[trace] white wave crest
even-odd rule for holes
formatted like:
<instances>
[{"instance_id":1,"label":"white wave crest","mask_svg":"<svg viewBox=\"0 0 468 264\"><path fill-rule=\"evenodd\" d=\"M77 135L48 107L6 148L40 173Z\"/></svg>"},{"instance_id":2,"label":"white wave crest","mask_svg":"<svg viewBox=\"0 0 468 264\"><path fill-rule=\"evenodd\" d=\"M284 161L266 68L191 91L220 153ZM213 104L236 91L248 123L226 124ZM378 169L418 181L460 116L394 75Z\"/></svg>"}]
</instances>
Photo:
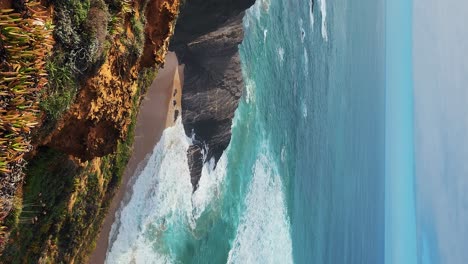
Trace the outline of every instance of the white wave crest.
<instances>
[{"instance_id":1,"label":"white wave crest","mask_svg":"<svg viewBox=\"0 0 468 264\"><path fill-rule=\"evenodd\" d=\"M306 104L303 100L301 103L302 115L305 119L308 115L308 109Z\"/></svg>"},{"instance_id":2,"label":"white wave crest","mask_svg":"<svg viewBox=\"0 0 468 264\"><path fill-rule=\"evenodd\" d=\"M308 76L309 72L309 56L307 50L307 49L305 46L304 49L303 53L304 59L304 66L305 72Z\"/></svg>"},{"instance_id":3,"label":"white wave crest","mask_svg":"<svg viewBox=\"0 0 468 264\"><path fill-rule=\"evenodd\" d=\"M237 233L230 250L227 263L278 263L282 264L293 263L292 256L292 243L290 235L290 229L289 220L287 216L285 200L281 179L277 172L272 168L272 161L262 155L258 158L253 170L253 178L249 188L246 200L246 211L244 211Z\"/></svg>"},{"instance_id":4,"label":"white wave crest","mask_svg":"<svg viewBox=\"0 0 468 264\"><path fill-rule=\"evenodd\" d=\"M326 4L326 0L319 0L320 4L320 9L322 16L322 25L321 29L322 37L325 41L328 41L328 34L326 25L327 9Z\"/></svg>"},{"instance_id":5,"label":"white wave crest","mask_svg":"<svg viewBox=\"0 0 468 264\"><path fill-rule=\"evenodd\" d=\"M227 162L227 158L224 152L217 164L215 169L215 160L211 159L208 163L205 164L202 170L202 175L199 182L199 187L192 196L193 214L194 219L198 219L212 201L217 200L220 198L222 192L221 187L225 177L226 173Z\"/></svg>"},{"instance_id":6,"label":"white wave crest","mask_svg":"<svg viewBox=\"0 0 468 264\"><path fill-rule=\"evenodd\" d=\"M315 21L313 11L313 1L315 0L310 0L309 3L309 12L310 26L312 29L313 31Z\"/></svg>"},{"instance_id":7,"label":"white wave crest","mask_svg":"<svg viewBox=\"0 0 468 264\"><path fill-rule=\"evenodd\" d=\"M285 52L283 48L281 47L279 48L278 49L278 55L281 63L282 62L284 61L284 56Z\"/></svg>"},{"instance_id":8,"label":"white wave crest","mask_svg":"<svg viewBox=\"0 0 468 264\"><path fill-rule=\"evenodd\" d=\"M257 0L247 11L248 16L247 17L248 19L253 18L257 20L258 21L261 17L262 13L269 13L270 3L271 5L270 0ZM249 24L249 22L245 22L248 24Z\"/></svg>"},{"instance_id":9,"label":"white wave crest","mask_svg":"<svg viewBox=\"0 0 468 264\"><path fill-rule=\"evenodd\" d=\"M256 85L254 81L252 79L248 78L244 78L245 84L245 95L246 101L248 104L252 102L252 103L255 102L255 93ZM245 74L244 76L246 76Z\"/></svg>"}]
</instances>

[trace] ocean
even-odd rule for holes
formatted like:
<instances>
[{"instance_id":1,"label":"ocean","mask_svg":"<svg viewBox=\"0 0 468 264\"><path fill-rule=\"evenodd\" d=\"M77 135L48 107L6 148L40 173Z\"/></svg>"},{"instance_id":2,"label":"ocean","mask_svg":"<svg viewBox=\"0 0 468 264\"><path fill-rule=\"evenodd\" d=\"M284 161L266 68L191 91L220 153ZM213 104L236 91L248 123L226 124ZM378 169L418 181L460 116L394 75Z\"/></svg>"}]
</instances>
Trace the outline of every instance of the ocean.
<instances>
[{"instance_id":1,"label":"ocean","mask_svg":"<svg viewBox=\"0 0 468 264\"><path fill-rule=\"evenodd\" d=\"M167 129L135 179L130 200L120 209L112 229L106 263L385 263L385 120L386 112L385 89L386 59L385 54L385 4L383 0L332 1L318 0L313 4L308 0L259 0L247 11L244 20L245 38L240 47L243 74L246 87L233 121L231 142L215 168L212 161L204 166L198 190L192 194L186 151L191 141L185 134L180 121L173 127Z\"/></svg>"},{"instance_id":2,"label":"ocean","mask_svg":"<svg viewBox=\"0 0 468 264\"><path fill-rule=\"evenodd\" d=\"M386 33L387 37L386 55L386 146L385 217L385 263L390 264L410 264L418 262L416 226L415 173L414 126L414 107L413 84L412 27L407 25L412 25L412 1L404 0L387 1L386 7L387 13ZM427 249L427 244L422 244ZM428 218L425 222L431 222Z\"/></svg>"}]
</instances>

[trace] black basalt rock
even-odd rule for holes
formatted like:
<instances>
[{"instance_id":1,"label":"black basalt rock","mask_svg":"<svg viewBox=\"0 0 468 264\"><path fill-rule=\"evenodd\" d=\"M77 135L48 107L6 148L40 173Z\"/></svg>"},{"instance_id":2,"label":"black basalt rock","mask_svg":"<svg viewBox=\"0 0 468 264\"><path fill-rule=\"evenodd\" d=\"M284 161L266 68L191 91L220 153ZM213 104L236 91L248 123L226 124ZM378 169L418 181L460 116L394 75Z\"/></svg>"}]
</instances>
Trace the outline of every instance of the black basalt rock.
<instances>
[{"instance_id":1,"label":"black basalt rock","mask_svg":"<svg viewBox=\"0 0 468 264\"><path fill-rule=\"evenodd\" d=\"M182 8L170 49L175 51L181 63L185 64L184 77L184 85L182 93L182 117L186 134L190 137L194 136L197 144L188 150L188 158L192 184L195 192L201 176L201 170L203 163L213 158L217 162L230 142L232 119L243 91L244 84L242 76L238 46L243 41L243 31L242 20L246 9L253 5L254 0L188 0ZM202 159L202 148L206 155Z\"/></svg>"}]
</instances>

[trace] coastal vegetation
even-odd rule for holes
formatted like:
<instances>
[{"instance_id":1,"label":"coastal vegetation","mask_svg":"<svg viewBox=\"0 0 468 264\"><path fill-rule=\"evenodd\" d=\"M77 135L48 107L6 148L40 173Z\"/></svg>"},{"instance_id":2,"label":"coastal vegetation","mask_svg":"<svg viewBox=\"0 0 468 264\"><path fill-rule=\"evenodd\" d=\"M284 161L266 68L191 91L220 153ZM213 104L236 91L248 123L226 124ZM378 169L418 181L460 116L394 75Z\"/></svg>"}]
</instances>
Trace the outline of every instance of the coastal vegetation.
<instances>
[{"instance_id":1,"label":"coastal vegetation","mask_svg":"<svg viewBox=\"0 0 468 264\"><path fill-rule=\"evenodd\" d=\"M48 82L45 64L47 56L52 48L54 43L52 36L52 25L47 15L47 10L39 5L39 1L30 1L25 3L23 12L19 13L12 9L0 10L0 147L0 173L2 177L2 182L0 208L10 208L9 199L14 194L16 186L23 176L22 170L25 164L24 155L32 149L31 142L31 131L40 124L40 116L39 99Z\"/></svg>"},{"instance_id":2,"label":"coastal vegetation","mask_svg":"<svg viewBox=\"0 0 468 264\"><path fill-rule=\"evenodd\" d=\"M134 129L137 111L140 102L139 96L134 98L132 122L126 140L119 141L116 152L96 160L80 164L68 158L64 153L48 148L42 148L37 156L27 165L26 170L28 180L23 187L23 195L18 202L18 206L8 217L5 223L12 231L7 245L3 252L2 260L8 263L35 263L39 260L45 263L69 263L73 261L77 263L84 263L88 255L94 248L101 224L114 194L118 187L130 156L134 135ZM138 79L143 81L143 75Z\"/></svg>"},{"instance_id":3,"label":"coastal vegetation","mask_svg":"<svg viewBox=\"0 0 468 264\"><path fill-rule=\"evenodd\" d=\"M160 62L156 61L145 67L140 66L147 37L145 11L149 0L25 0L11 3L12 8L0 10L0 263L85 263L96 239L110 203L118 187L131 154L136 116L142 97L155 77ZM87 158L76 157L49 144L50 136L72 116L82 114L77 110L92 107L96 104L93 100L101 104L97 111L104 113L97 117L90 114L92 120L85 124L91 126L102 117L121 125L121 130L111 151L104 154ZM159 37L163 40L154 53L165 54L172 29ZM87 88L97 97L82 101L78 100ZM176 19L171 17L164 26L173 27ZM115 96L128 98L117 104L114 100ZM107 109L115 104L119 106L119 110ZM175 3L178 11L178 1L170 1Z\"/></svg>"}]
</instances>

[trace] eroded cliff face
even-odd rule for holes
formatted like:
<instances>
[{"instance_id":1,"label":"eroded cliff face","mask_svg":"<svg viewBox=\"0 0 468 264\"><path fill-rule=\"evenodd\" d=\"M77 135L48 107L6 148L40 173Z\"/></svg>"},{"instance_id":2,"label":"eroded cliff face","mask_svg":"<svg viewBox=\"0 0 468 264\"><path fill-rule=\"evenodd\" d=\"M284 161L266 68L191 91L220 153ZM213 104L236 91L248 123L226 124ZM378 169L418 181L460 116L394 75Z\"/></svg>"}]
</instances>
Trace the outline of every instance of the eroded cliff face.
<instances>
[{"instance_id":1,"label":"eroded cliff face","mask_svg":"<svg viewBox=\"0 0 468 264\"><path fill-rule=\"evenodd\" d=\"M182 98L182 110L183 122L186 133L190 137L194 135L194 145L189 148L188 156L192 185L196 190L201 174L201 170L204 162L214 158L217 162L229 144L231 137L231 130L232 120L244 87L242 76L238 46L243 41L243 33L242 20L246 9L252 5L256 0L192 0L188 0L181 10L181 14L178 20L175 33L170 49L176 52L181 63L185 64L185 80Z\"/></svg>"},{"instance_id":2,"label":"eroded cliff face","mask_svg":"<svg viewBox=\"0 0 468 264\"><path fill-rule=\"evenodd\" d=\"M165 55L168 49L170 37L172 37L174 30L174 24L179 11L180 0L149 0L151 1L146 0L145 15L147 21L145 29L145 45L142 57L140 63L140 67L152 67L156 63L159 65L163 64L165 59Z\"/></svg>"},{"instance_id":3,"label":"eroded cliff face","mask_svg":"<svg viewBox=\"0 0 468 264\"><path fill-rule=\"evenodd\" d=\"M103 60L91 65L92 71L80 68L80 72L71 71L72 82L79 85L77 94L69 108L61 110L53 119L44 112L42 127L32 132L34 149L26 157L29 161L26 178L17 180L18 186L9 187L17 194L9 200L0 200L0 224L3 230L0 234L0 263L86 263L87 254L91 249L110 203L119 185L131 152L132 136L131 124L135 119L139 103L154 73L153 67L159 67L164 60L179 11L179 0L137 0L125 2L127 11L100 12L93 7L78 9L87 12L85 29L96 28L98 43L105 43L106 56L102 56ZM79 8L71 6L81 1L42 0L49 9L49 16L56 16L56 26L65 21L76 27L67 31L78 30L89 33L58 14L60 9L70 16ZM8 227L4 228L3 218L11 211L3 205L7 202L14 205ZM23 1L0 0L0 8L10 8ZM90 0L94 3L108 3L99 11L107 11L111 1ZM113 27L108 24L110 14L115 15ZM61 46L55 45L54 54ZM62 57L70 54L61 52ZM57 8L60 1L61 9Z\"/></svg>"},{"instance_id":4,"label":"eroded cliff face","mask_svg":"<svg viewBox=\"0 0 468 264\"><path fill-rule=\"evenodd\" d=\"M118 140L122 138L126 135L132 103L131 99L135 96L136 90L135 82L137 74L134 65L130 70L128 78L124 79L118 73L121 66L116 65L117 62L116 57L111 56L107 62L101 67L97 75L87 80L80 91L74 103L70 109L62 119L48 140L47 145L53 148L58 149L66 153L84 160L89 160L95 157L101 157L114 151Z\"/></svg>"},{"instance_id":5,"label":"eroded cliff face","mask_svg":"<svg viewBox=\"0 0 468 264\"><path fill-rule=\"evenodd\" d=\"M142 68L160 66L168 49L170 39L173 33L175 20L179 11L179 0L142 0L137 2L137 10L141 7L147 19L145 26L145 43L141 57L134 59L127 59L127 51L124 45L118 42L113 45L105 62L99 69L96 75L86 80L82 85L74 103L57 124L56 128L45 140L43 144L84 160L90 160L96 157L101 157L115 151L118 141L125 138L131 119L132 102L136 96L137 88L136 82L139 72ZM133 33L127 28L128 37L132 37ZM141 16L136 10L135 16Z\"/></svg>"}]
</instances>

